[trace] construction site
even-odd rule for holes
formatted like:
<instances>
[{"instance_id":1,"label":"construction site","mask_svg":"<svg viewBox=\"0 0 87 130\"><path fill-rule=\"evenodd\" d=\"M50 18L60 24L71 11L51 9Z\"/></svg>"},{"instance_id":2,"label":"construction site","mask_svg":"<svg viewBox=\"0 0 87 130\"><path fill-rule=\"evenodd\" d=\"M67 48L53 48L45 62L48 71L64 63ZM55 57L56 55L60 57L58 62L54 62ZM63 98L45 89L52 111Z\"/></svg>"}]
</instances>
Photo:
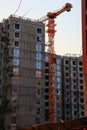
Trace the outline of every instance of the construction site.
<instances>
[{"instance_id":1,"label":"construction site","mask_svg":"<svg viewBox=\"0 0 87 130\"><path fill-rule=\"evenodd\" d=\"M35 20L14 15L10 15L9 18L3 20L0 24L0 84L0 130L80 130L87 129L87 0L82 0L81 4L82 12L82 55L75 54L71 54L67 53L68 54L62 56L55 53L55 42L54 38L56 34L55 25L56 27L55 19L63 13L67 13L67 11L69 16L74 6L70 3L66 3L62 8L55 11L49 12L44 16L40 18ZM48 42L45 41L46 34L47 32Z\"/></svg>"}]
</instances>

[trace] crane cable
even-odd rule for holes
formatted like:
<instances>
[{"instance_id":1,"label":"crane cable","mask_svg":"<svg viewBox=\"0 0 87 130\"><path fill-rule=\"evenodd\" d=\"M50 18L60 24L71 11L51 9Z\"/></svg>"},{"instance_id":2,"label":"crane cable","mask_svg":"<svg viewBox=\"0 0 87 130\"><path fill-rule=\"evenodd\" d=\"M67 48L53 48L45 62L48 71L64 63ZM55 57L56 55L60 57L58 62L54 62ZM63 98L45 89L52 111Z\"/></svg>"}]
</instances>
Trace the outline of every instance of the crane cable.
<instances>
[{"instance_id":1,"label":"crane cable","mask_svg":"<svg viewBox=\"0 0 87 130\"><path fill-rule=\"evenodd\" d=\"M15 12L14 11L14 16L16 14L20 7L22 2L22 0L20 0L20 2Z\"/></svg>"},{"instance_id":2,"label":"crane cable","mask_svg":"<svg viewBox=\"0 0 87 130\"><path fill-rule=\"evenodd\" d=\"M27 11L25 14L24 13L22 17L26 16L30 11L31 10Z\"/></svg>"}]
</instances>

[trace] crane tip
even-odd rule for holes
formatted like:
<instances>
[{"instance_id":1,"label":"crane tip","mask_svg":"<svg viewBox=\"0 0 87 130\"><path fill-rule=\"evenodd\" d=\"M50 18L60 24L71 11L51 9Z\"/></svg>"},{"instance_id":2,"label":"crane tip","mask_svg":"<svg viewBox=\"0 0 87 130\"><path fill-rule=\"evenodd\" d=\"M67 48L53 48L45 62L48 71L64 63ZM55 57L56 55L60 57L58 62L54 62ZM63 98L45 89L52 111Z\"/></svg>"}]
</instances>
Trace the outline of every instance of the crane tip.
<instances>
[{"instance_id":1,"label":"crane tip","mask_svg":"<svg viewBox=\"0 0 87 130\"><path fill-rule=\"evenodd\" d=\"M67 9L67 12L71 11L72 5L73 4L67 3L65 5Z\"/></svg>"}]
</instances>

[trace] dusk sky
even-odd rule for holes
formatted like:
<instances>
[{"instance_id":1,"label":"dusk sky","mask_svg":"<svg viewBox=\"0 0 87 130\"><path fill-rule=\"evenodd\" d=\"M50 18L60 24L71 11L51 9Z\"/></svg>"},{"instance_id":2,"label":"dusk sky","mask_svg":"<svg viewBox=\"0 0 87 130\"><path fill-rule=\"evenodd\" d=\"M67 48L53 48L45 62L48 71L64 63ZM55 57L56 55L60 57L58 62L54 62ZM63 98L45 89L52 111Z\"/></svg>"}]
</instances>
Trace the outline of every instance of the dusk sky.
<instances>
[{"instance_id":1,"label":"dusk sky","mask_svg":"<svg viewBox=\"0 0 87 130\"><path fill-rule=\"evenodd\" d=\"M46 15L47 13L48 12L58 10L62 8L65 4L66 3L71 3L73 7L70 12L65 12L58 16L55 20L56 24L57 24L55 28L57 31L55 35L55 53L61 55L65 55L66 53L75 54L81 54L82 47L81 32L81 0L2 0L0 4L0 21L7 18L12 14L14 14L20 16L25 16L27 18L37 19L42 17ZM19 10L18 7L18 5L19 6ZM19 5L20 4L20 7Z\"/></svg>"}]
</instances>

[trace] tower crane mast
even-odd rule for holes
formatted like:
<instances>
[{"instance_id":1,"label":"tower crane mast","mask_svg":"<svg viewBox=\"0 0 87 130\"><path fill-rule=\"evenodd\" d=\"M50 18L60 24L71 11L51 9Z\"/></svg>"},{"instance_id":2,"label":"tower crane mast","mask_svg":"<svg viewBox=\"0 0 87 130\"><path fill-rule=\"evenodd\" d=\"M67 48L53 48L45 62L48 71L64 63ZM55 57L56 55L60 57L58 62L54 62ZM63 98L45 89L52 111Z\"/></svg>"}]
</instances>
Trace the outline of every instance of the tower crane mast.
<instances>
[{"instance_id":1,"label":"tower crane mast","mask_svg":"<svg viewBox=\"0 0 87 130\"><path fill-rule=\"evenodd\" d=\"M48 21L47 27L48 27L47 31L48 35L48 46L49 62L49 121L52 122L50 121L55 121L55 103L54 105L55 99L54 99L55 97L55 70L54 63L55 65L54 58L54 52L55 54L54 49L54 41L55 31L56 33L55 28L56 24L55 23L55 18L62 13L66 11L69 12L71 10L72 6L70 3L66 3L64 7L62 9L54 11L55 12L48 12L47 15L39 19L36 20L39 22L43 22Z\"/></svg>"}]
</instances>

